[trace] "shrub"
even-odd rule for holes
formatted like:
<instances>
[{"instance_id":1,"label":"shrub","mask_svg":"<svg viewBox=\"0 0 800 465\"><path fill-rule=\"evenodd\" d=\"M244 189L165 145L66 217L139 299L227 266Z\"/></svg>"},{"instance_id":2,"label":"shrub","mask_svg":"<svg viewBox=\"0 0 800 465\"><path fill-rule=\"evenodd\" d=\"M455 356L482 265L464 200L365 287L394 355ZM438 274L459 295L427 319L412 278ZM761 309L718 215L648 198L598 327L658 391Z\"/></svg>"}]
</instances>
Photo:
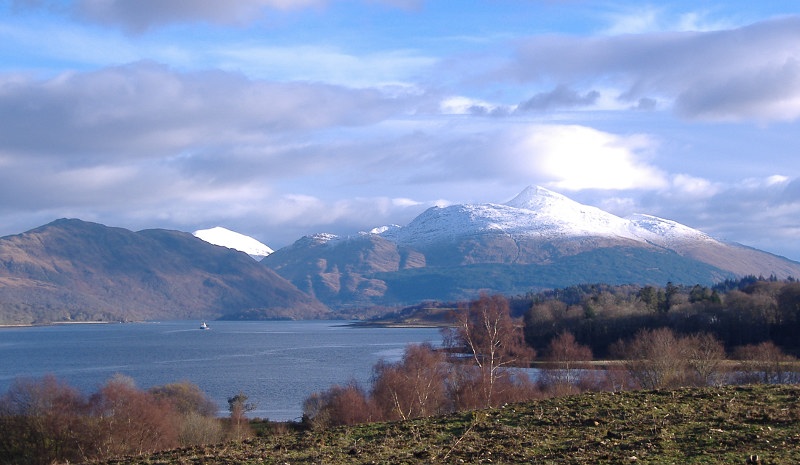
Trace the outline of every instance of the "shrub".
<instances>
[{"instance_id":1,"label":"shrub","mask_svg":"<svg viewBox=\"0 0 800 465\"><path fill-rule=\"evenodd\" d=\"M0 401L0 463L39 464L47 464L59 461L81 461L86 458L82 452L86 445L86 439L81 433L85 428L82 417L86 407L86 401L78 391L50 375L39 380L29 379L17 379Z\"/></svg>"},{"instance_id":2,"label":"shrub","mask_svg":"<svg viewBox=\"0 0 800 465\"><path fill-rule=\"evenodd\" d=\"M129 377L116 376L110 380L95 394L90 397L89 404L90 415L94 423L96 439L92 448L97 454L97 460L132 454L138 455L177 447L179 423L174 409L170 403L138 389Z\"/></svg>"},{"instance_id":3,"label":"shrub","mask_svg":"<svg viewBox=\"0 0 800 465\"><path fill-rule=\"evenodd\" d=\"M578 386L581 382L582 375L581 362L591 361L593 357L591 349L587 346L577 343L573 334L567 331L562 331L559 335L552 339L548 346L545 358L553 364L551 368L543 372L542 382L556 395L579 392Z\"/></svg>"},{"instance_id":4,"label":"shrub","mask_svg":"<svg viewBox=\"0 0 800 465\"><path fill-rule=\"evenodd\" d=\"M376 366L371 396L383 420L395 420L422 417L447 412L451 407L447 394L447 381L449 374L446 358L442 352L437 352L430 344L412 345L407 346L402 360L396 363L379 362Z\"/></svg>"},{"instance_id":5,"label":"shrub","mask_svg":"<svg viewBox=\"0 0 800 465\"><path fill-rule=\"evenodd\" d=\"M739 361L737 369L738 373L738 383L761 383L768 384L797 383L800 379L800 369L797 358L785 353L772 342L765 342L755 345L747 345L736 349L733 356Z\"/></svg>"},{"instance_id":6,"label":"shrub","mask_svg":"<svg viewBox=\"0 0 800 465\"><path fill-rule=\"evenodd\" d=\"M621 354L626 368L631 376L643 389L657 389L675 387L684 385L686 378L686 366L685 354L679 340L669 328L661 328L654 330L640 330L632 340L620 346Z\"/></svg>"},{"instance_id":7,"label":"shrub","mask_svg":"<svg viewBox=\"0 0 800 465\"><path fill-rule=\"evenodd\" d=\"M304 402L304 418L314 427L319 427L357 424L377 420L377 416L373 414L374 409L373 404L364 391L356 382L353 381L346 385L335 385L323 392L312 396Z\"/></svg>"}]
</instances>

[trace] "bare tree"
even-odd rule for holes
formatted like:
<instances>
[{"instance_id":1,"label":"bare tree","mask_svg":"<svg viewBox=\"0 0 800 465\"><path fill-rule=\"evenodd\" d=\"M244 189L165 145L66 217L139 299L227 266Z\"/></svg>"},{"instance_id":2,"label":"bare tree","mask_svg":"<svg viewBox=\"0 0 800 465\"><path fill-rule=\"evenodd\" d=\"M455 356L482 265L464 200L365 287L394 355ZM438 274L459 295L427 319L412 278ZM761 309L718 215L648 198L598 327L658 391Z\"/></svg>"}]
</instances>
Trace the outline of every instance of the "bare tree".
<instances>
[{"instance_id":1,"label":"bare tree","mask_svg":"<svg viewBox=\"0 0 800 465\"><path fill-rule=\"evenodd\" d=\"M564 331L551 340L548 346L546 357L547 360L554 363L554 367L546 371L546 378L548 383L554 388L559 391L569 390L578 384L580 380L578 368L580 363L592 360L593 356L591 349L588 346L579 344L572 333L568 331Z\"/></svg>"},{"instance_id":2,"label":"bare tree","mask_svg":"<svg viewBox=\"0 0 800 465\"><path fill-rule=\"evenodd\" d=\"M723 368L726 357L725 349L721 342L712 335L707 333L701 333L684 337L681 341L688 365L692 371L695 379L695 384L706 386L712 386L721 384L723 380L722 377Z\"/></svg>"},{"instance_id":3,"label":"bare tree","mask_svg":"<svg viewBox=\"0 0 800 465\"><path fill-rule=\"evenodd\" d=\"M0 400L0 463L48 464L62 460L81 461L87 459L81 452L83 447L81 433L82 427L81 416L85 410L85 399L77 390L60 381L50 374L41 379L17 379Z\"/></svg>"},{"instance_id":4,"label":"bare tree","mask_svg":"<svg viewBox=\"0 0 800 465\"><path fill-rule=\"evenodd\" d=\"M94 459L104 459L126 455L139 455L178 446L178 430L174 410L168 402L160 400L136 387L132 379L124 376L117 375L110 380L96 393L90 397L89 406L95 429L95 440L92 448L98 456Z\"/></svg>"},{"instance_id":5,"label":"bare tree","mask_svg":"<svg viewBox=\"0 0 800 465\"><path fill-rule=\"evenodd\" d=\"M349 425L368 422L375 419L373 404L364 391L354 380L345 386L335 385L323 392L312 394L304 403L304 419L313 426L326 426Z\"/></svg>"},{"instance_id":6,"label":"bare tree","mask_svg":"<svg viewBox=\"0 0 800 465\"><path fill-rule=\"evenodd\" d=\"M479 299L473 302L467 308L461 307L456 315L455 326L445 338L445 342L451 350L465 352L479 369L481 394L484 406L493 406L496 401L497 380L506 375L505 368L528 363L535 355L534 350L526 345L521 325L510 316L508 301L500 295L488 296L483 294Z\"/></svg>"},{"instance_id":7,"label":"bare tree","mask_svg":"<svg viewBox=\"0 0 800 465\"><path fill-rule=\"evenodd\" d=\"M653 330L640 330L631 341L622 345L622 355L625 359L625 367L642 388L649 389L659 389L679 386L684 384L687 365L683 348L679 340L669 328L660 328Z\"/></svg>"},{"instance_id":8,"label":"bare tree","mask_svg":"<svg viewBox=\"0 0 800 465\"><path fill-rule=\"evenodd\" d=\"M151 388L147 391L156 399L164 401L171 405L179 417L179 438L181 446L215 443L220 442L223 438L223 430L221 422L217 417L218 407L196 384L186 381Z\"/></svg>"},{"instance_id":9,"label":"bare tree","mask_svg":"<svg viewBox=\"0 0 800 465\"><path fill-rule=\"evenodd\" d=\"M739 381L745 383L759 383L770 384L795 383L800 380L800 368L797 357L786 354L772 342L768 341L755 345L749 345L737 348L734 354L735 358L739 360Z\"/></svg>"},{"instance_id":10,"label":"bare tree","mask_svg":"<svg viewBox=\"0 0 800 465\"><path fill-rule=\"evenodd\" d=\"M444 353L435 350L430 344L408 345L401 361L394 363L380 362L376 365L372 391L372 398L383 415L383 419L392 420L413 418L434 415L449 410L447 391L448 368Z\"/></svg>"}]
</instances>

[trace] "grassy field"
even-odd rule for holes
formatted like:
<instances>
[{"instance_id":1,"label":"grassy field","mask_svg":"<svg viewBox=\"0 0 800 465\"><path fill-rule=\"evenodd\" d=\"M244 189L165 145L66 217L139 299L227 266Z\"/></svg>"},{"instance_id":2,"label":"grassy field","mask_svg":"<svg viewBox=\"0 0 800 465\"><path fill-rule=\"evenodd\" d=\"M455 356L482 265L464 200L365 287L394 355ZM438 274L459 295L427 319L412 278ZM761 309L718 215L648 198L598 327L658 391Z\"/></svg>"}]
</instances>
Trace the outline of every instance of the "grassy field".
<instances>
[{"instance_id":1,"label":"grassy field","mask_svg":"<svg viewBox=\"0 0 800 465\"><path fill-rule=\"evenodd\" d=\"M275 432L246 442L186 449L110 462L120 464L421 464L437 463L456 464L470 463L503 464L519 463L542 464L800 464L800 386L758 385L754 386L611 393L593 393L504 406L500 408L394 423L381 423L321 430Z\"/></svg>"}]
</instances>

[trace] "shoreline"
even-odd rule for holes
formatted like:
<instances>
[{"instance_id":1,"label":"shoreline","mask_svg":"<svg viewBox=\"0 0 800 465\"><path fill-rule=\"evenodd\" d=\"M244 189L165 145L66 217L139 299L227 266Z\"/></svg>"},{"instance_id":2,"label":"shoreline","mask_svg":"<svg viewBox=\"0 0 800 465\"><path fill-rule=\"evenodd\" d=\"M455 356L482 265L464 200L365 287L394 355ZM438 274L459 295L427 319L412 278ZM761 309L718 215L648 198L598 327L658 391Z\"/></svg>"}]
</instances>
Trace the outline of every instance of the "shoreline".
<instances>
[{"instance_id":1,"label":"shoreline","mask_svg":"<svg viewBox=\"0 0 800 465\"><path fill-rule=\"evenodd\" d=\"M57 321L59 322L39 323L31 323L9 324L0 324L0 329L24 328L54 326L65 325L82 325L87 324L92 325L126 323L135 323L133 322L102 321Z\"/></svg>"}]
</instances>

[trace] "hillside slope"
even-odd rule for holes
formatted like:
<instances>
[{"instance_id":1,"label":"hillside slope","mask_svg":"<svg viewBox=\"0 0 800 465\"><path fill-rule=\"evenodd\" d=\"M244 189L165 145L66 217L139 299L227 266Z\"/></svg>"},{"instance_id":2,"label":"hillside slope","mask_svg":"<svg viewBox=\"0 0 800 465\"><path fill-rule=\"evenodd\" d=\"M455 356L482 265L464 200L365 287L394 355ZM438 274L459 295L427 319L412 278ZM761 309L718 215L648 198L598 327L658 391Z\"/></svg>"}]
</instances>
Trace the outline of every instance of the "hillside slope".
<instances>
[{"instance_id":1,"label":"hillside slope","mask_svg":"<svg viewBox=\"0 0 800 465\"><path fill-rule=\"evenodd\" d=\"M187 233L164 230L147 230L136 232L73 219L61 219L22 234L0 238L0 323L10 324L70 321L213 318L223 316L239 319L244 311L248 318L314 318L327 314L328 309L318 301L299 291L287 281L241 252L209 244Z\"/></svg>"},{"instance_id":2,"label":"hillside slope","mask_svg":"<svg viewBox=\"0 0 800 465\"><path fill-rule=\"evenodd\" d=\"M645 464L781 464L800 463L800 407L796 401L800 387L781 385L743 386L664 391L602 392L509 405L502 408L408 421L295 432L274 433L240 444L199 447L109 462L119 465L141 465L159 463L322 463L331 465L360 463L446 464L473 463L538 463L585 465L630 463Z\"/></svg>"}]
</instances>

